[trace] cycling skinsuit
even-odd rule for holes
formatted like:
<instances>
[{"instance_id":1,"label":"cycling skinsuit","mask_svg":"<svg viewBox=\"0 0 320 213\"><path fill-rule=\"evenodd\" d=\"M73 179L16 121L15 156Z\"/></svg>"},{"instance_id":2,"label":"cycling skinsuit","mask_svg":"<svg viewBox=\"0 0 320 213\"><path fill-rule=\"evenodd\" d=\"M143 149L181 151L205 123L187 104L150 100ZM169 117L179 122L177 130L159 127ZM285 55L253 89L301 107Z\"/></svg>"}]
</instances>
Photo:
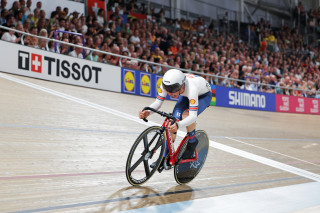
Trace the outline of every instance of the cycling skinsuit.
<instances>
[{"instance_id":1,"label":"cycling skinsuit","mask_svg":"<svg viewBox=\"0 0 320 213\"><path fill-rule=\"evenodd\" d=\"M179 128L181 127L188 126L196 121L198 115L204 111L210 104L212 97L211 88L208 82L203 78L199 76L190 74L186 74L185 89L183 93L181 93L175 106L173 112L173 116L180 120L178 123ZM159 92L156 99L150 106L150 107L158 110L161 106L167 95L167 91L163 87L161 83ZM189 110L189 116L182 120L182 114L185 110Z\"/></svg>"}]
</instances>

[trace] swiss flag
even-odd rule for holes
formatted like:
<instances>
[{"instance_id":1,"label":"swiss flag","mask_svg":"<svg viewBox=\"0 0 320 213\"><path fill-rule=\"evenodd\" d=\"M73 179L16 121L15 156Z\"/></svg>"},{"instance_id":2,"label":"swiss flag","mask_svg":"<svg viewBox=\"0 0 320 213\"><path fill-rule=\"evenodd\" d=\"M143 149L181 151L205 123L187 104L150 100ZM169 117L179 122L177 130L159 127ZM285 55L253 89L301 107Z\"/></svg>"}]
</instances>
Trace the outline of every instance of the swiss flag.
<instances>
[{"instance_id":1,"label":"swiss flag","mask_svg":"<svg viewBox=\"0 0 320 213\"><path fill-rule=\"evenodd\" d=\"M42 56L37 54L31 54L31 71L41 73L42 71Z\"/></svg>"},{"instance_id":2,"label":"swiss flag","mask_svg":"<svg viewBox=\"0 0 320 213\"><path fill-rule=\"evenodd\" d=\"M92 17L97 17L97 12L98 14L99 9L104 9L102 10L106 11L106 5L108 1L109 0L86 0L86 4L87 10L85 10L89 13L86 15L94 16Z\"/></svg>"}]
</instances>

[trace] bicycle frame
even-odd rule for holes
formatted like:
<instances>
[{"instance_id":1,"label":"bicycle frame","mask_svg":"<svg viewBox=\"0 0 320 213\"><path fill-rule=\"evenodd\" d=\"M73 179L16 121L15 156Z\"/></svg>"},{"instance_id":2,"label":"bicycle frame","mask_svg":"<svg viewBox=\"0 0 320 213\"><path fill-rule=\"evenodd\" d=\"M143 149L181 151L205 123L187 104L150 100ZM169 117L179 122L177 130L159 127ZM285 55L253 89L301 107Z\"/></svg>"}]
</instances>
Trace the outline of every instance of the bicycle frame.
<instances>
[{"instance_id":1,"label":"bicycle frame","mask_svg":"<svg viewBox=\"0 0 320 213\"><path fill-rule=\"evenodd\" d=\"M176 151L175 151L174 147L174 143L172 139L171 133L169 132L168 128L171 124L172 121L170 119L166 118L162 125L165 129L167 145L169 150L170 159L170 163L173 167L176 163L183 163L192 162L196 161L198 157L197 154L197 150L195 150L195 158L193 159L188 159L186 160L182 159L182 160L178 162L178 155L182 146L187 139L188 139L188 135L186 135L180 143Z\"/></svg>"}]
</instances>

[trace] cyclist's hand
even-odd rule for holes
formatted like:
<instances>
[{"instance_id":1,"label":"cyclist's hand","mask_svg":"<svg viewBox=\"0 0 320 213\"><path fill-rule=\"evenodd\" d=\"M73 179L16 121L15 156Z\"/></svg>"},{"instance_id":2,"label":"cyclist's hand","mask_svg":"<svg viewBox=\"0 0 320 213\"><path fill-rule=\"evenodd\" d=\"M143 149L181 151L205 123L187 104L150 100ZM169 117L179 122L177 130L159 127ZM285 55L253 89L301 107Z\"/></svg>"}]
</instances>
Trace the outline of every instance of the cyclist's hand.
<instances>
[{"instance_id":1,"label":"cyclist's hand","mask_svg":"<svg viewBox=\"0 0 320 213\"><path fill-rule=\"evenodd\" d=\"M150 114L151 113L147 110L144 111L140 110L139 113L139 118L142 119L147 118Z\"/></svg>"},{"instance_id":2,"label":"cyclist's hand","mask_svg":"<svg viewBox=\"0 0 320 213\"><path fill-rule=\"evenodd\" d=\"M172 134L176 133L178 129L178 127L176 123L174 123L174 124L169 126L168 129Z\"/></svg>"}]
</instances>

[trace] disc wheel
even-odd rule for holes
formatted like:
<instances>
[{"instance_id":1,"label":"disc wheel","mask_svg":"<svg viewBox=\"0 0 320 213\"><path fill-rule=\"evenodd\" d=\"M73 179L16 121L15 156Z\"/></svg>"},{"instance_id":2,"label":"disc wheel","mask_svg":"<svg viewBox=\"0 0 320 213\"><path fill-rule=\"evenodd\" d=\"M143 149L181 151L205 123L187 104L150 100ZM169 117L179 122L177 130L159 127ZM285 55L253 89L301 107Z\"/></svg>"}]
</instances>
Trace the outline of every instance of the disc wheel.
<instances>
[{"instance_id":1,"label":"disc wheel","mask_svg":"<svg viewBox=\"0 0 320 213\"><path fill-rule=\"evenodd\" d=\"M152 126L143 131L134 143L129 153L126 164L126 175L128 182L132 185L140 185L144 183L149 180L158 168L161 162L165 149L165 139L162 127L158 126ZM154 162L156 162L154 167L150 169L150 165Z\"/></svg>"},{"instance_id":2,"label":"disc wheel","mask_svg":"<svg viewBox=\"0 0 320 213\"><path fill-rule=\"evenodd\" d=\"M174 175L175 179L178 184L184 184L188 183L194 179L198 174L201 170L205 162L207 155L209 147L209 140L207 135L205 131L201 130L197 130L199 131L196 131L196 136L199 142L196 148L198 157L196 161L192 162L182 163L175 165L174 170ZM187 140L183 145L179 152L178 156L182 156L183 153L188 142Z\"/></svg>"}]
</instances>

